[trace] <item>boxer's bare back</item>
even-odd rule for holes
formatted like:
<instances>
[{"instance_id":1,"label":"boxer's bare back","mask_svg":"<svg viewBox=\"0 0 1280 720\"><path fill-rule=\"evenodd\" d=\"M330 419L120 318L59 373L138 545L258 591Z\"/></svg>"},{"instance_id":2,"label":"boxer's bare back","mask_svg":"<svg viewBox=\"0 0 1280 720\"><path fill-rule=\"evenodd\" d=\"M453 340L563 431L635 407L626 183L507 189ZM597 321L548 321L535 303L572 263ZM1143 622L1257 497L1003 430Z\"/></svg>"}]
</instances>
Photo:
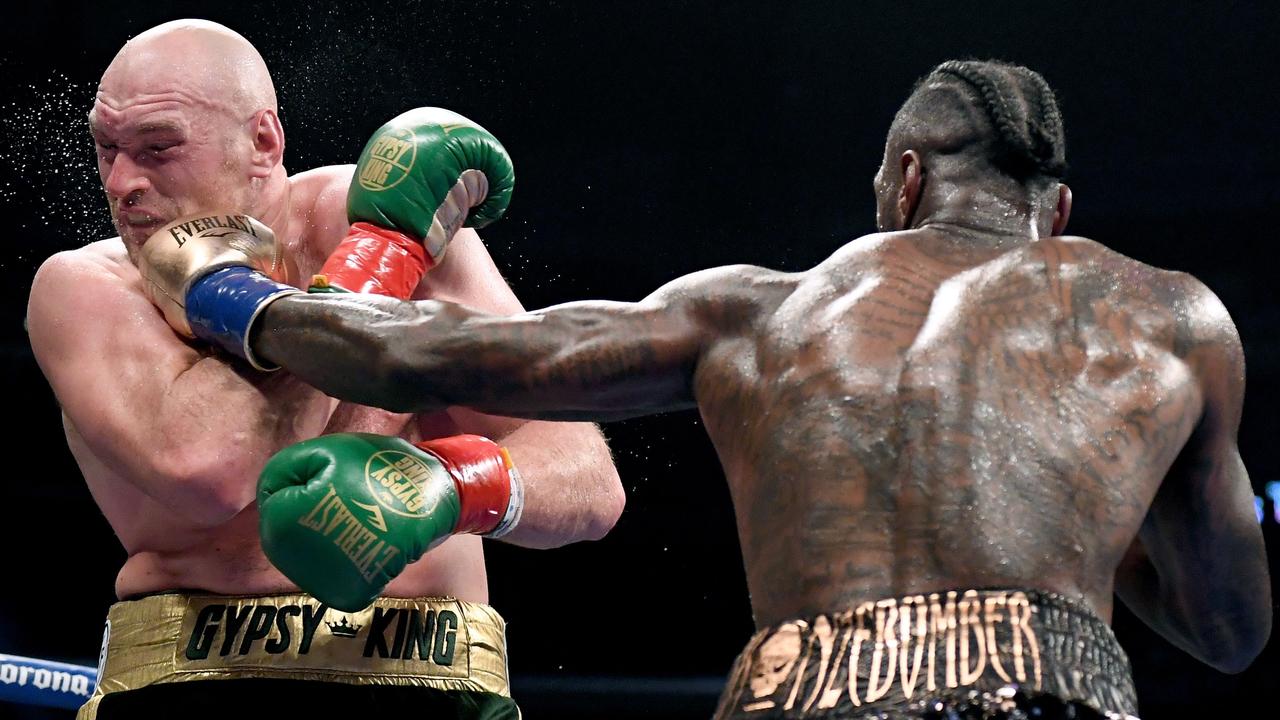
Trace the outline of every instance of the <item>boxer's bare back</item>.
<instances>
[{"instance_id":1,"label":"boxer's bare back","mask_svg":"<svg viewBox=\"0 0 1280 720\"><path fill-rule=\"evenodd\" d=\"M732 487L756 620L763 625L874 599L962 587L1038 587L1087 601L1102 618L1110 618L1114 574L1161 483L1195 425L1204 399L1185 351L1197 338L1197 325L1223 321L1193 306L1188 277L1148 267L1080 237L1009 243L952 232L926 229L860 238L808 273L785 275L760 271L734 293L705 302L752 306L750 326L737 337L719 338L699 363L693 390Z\"/></svg>"}]
</instances>

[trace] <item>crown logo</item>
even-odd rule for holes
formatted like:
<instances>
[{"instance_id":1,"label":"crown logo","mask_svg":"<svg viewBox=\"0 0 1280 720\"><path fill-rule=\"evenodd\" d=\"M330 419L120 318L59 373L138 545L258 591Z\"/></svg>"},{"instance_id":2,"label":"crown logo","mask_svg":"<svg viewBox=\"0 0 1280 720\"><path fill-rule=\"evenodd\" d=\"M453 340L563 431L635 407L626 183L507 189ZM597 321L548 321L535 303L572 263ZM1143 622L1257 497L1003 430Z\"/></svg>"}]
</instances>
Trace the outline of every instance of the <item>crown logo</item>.
<instances>
[{"instance_id":1,"label":"crown logo","mask_svg":"<svg viewBox=\"0 0 1280 720\"><path fill-rule=\"evenodd\" d=\"M352 625L347 621L346 617L342 617L338 623L325 622L334 636L346 638L355 638L358 632L362 629L363 625Z\"/></svg>"}]
</instances>

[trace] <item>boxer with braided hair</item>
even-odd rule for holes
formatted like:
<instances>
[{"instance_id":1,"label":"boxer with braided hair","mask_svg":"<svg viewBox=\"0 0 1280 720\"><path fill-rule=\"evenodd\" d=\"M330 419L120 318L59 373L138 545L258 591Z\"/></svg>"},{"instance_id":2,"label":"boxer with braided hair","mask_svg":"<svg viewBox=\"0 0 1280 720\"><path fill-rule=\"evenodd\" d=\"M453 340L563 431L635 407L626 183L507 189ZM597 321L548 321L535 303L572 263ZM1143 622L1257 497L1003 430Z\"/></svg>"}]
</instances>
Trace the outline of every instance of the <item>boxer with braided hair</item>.
<instances>
[{"instance_id":1,"label":"boxer with braided hair","mask_svg":"<svg viewBox=\"0 0 1280 720\"><path fill-rule=\"evenodd\" d=\"M680 277L638 303L575 302L507 319L446 303L288 295L268 305L250 336L254 351L340 398L400 410L428 410L451 404L538 418L607 420L697 406L718 452L734 499L757 633L744 651L722 697L717 718L938 718L1091 717L1136 713L1136 695L1127 658L1109 627L1115 594L1168 640L1221 671L1240 671L1260 653L1272 626L1268 569L1249 480L1235 443L1243 396L1243 355L1236 329L1223 305L1199 280L1139 263L1086 238L1062 236L1070 210L1062 126L1052 91L1032 70L996 63L948 62L927 76L895 116L875 183L879 232L850 242L808 272L786 273L742 265ZM314 469L297 445L268 462L260 487L264 509L292 485L337 493L365 482L368 452ZM298 552L325 546L321 532L294 532L283 543ZM271 524L296 529L298 511L281 510ZM425 520L414 525L428 540L450 530Z\"/></svg>"},{"instance_id":2,"label":"boxer with braided hair","mask_svg":"<svg viewBox=\"0 0 1280 720\"><path fill-rule=\"evenodd\" d=\"M1065 139L1059 111L1052 91L1042 77L1026 68L993 62L949 61L941 65L921 83L926 92L936 82L953 78L969 86L996 132L992 161L1019 179L1040 175L1060 180L1065 174Z\"/></svg>"}]
</instances>

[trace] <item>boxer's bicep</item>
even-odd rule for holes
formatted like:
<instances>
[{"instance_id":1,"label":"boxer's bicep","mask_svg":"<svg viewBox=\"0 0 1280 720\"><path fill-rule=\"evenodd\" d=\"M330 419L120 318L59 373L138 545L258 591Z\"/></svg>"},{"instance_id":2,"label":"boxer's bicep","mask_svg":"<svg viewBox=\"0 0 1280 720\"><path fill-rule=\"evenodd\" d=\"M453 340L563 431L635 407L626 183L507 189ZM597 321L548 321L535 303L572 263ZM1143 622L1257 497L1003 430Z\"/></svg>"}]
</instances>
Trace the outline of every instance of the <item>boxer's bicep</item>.
<instances>
[{"instance_id":1,"label":"boxer's bicep","mask_svg":"<svg viewBox=\"0 0 1280 720\"><path fill-rule=\"evenodd\" d=\"M1244 354L1236 329L1214 297L1214 303L1200 301L1202 311L1212 315L1200 349L1195 354L1195 368L1204 393L1204 414L1185 451L1191 454L1191 460L1181 466L1183 476L1171 479L1185 486L1192 511L1198 515L1188 526L1196 529L1186 554L1194 564L1187 591L1203 595L1210 615L1201 619L1205 641L1215 665L1226 671L1240 671L1260 652L1268 637L1271 623L1270 580L1261 528L1257 520L1251 483L1237 444L1244 394Z\"/></svg>"},{"instance_id":2,"label":"boxer's bicep","mask_svg":"<svg viewBox=\"0 0 1280 720\"><path fill-rule=\"evenodd\" d=\"M253 499L255 477L268 456L282 445L319 432L328 411L328 399L289 377L248 377L225 362L182 341L145 297L101 260L68 254L48 260L34 280L28 314L32 348L63 410L91 452L113 472L161 504L198 522L216 523L238 512ZM285 384L303 390L306 398L299 398Z\"/></svg>"},{"instance_id":3,"label":"boxer's bicep","mask_svg":"<svg viewBox=\"0 0 1280 720\"><path fill-rule=\"evenodd\" d=\"M144 471L141 466L159 450L152 426L165 389L174 379L199 360L199 353L179 340L145 298L130 291L114 274L90 260L77 259L72 253L59 253L44 263L34 279L28 309L28 329L34 354L62 409L97 456L127 476Z\"/></svg>"}]
</instances>

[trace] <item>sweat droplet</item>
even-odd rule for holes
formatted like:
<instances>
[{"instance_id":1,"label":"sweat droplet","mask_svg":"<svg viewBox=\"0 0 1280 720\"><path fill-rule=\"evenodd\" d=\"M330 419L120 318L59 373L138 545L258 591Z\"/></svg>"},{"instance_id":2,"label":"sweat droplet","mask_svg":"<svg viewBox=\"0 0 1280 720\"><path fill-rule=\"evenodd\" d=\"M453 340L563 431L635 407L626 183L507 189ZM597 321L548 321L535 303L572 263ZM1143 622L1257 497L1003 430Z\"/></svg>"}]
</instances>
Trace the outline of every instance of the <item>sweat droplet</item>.
<instances>
[{"instance_id":1,"label":"sweat droplet","mask_svg":"<svg viewBox=\"0 0 1280 720\"><path fill-rule=\"evenodd\" d=\"M30 206L32 211L16 213L25 219L18 228L31 231L30 218L35 218L40 226L55 230L58 240L89 242L113 235L98 175L87 119L96 83L87 81L77 82L55 71L47 78L25 86L11 95L0 107L0 130L5 140L0 147L0 197L8 206Z\"/></svg>"}]
</instances>

